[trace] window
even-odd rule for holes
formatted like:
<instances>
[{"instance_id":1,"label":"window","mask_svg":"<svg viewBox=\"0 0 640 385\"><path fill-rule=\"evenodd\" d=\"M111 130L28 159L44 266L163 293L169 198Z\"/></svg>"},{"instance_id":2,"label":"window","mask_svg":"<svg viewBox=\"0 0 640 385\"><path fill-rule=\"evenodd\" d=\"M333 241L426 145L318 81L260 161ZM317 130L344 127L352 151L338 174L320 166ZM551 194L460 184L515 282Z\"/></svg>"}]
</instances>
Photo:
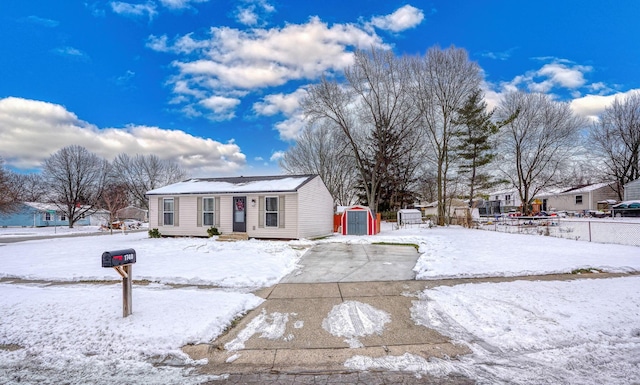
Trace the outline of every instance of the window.
<instances>
[{"instance_id":1,"label":"window","mask_svg":"<svg viewBox=\"0 0 640 385\"><path fill-rule=\"evenodd\" d=\"M62 221L66 221L67 219L65 214L61 214L60 219Z\"/></svg>"},{"instance_id":2,"label":"window","mask_svg":"<svg viewBox=\"0 0 640 385\"><path fill-rule=\"evenodd\" d=\"M278 227L278 197L265 197L265 227Z\"/></svg>"},{"instance_id":3,"label":"window","mask_svg":"<svg viewBox=\"0 0 640 385\"><path fill-rule=\"evenodd\" d=\"M583 203L583 199L582 195L576 195L575 198L575 203L577 204L581 204Z\"/></svg>"},{"instance_id":4,"label":"window","mask_svg":"<svg viewBox=\"0 0 640 385\"><path fill-rule=\"evenodd\" d=\"M202 222L204 226L215 226L215 198L202 198L202 212L203 218Z\"/></svg>"},{"instance_id":5,"label":"window","mask_svg":"<svg viewBox=\"0 0 640 385\"><path fill-rule=\"evenodd\" d=\"M52 219L51 213L47 212L46 214L45 212L45 221L51 221Z\"/></svg>"},{"instance_id":6,"label":"window","mask_svg":"<svg viewBox=\"0 0 640 385\"><path fill-rule=\"evenodd\" d=\"M174 223L174 199L172 198L164 198L163 203L163 225L168 226L172 226Z\"/></svg>"}]
</instances>

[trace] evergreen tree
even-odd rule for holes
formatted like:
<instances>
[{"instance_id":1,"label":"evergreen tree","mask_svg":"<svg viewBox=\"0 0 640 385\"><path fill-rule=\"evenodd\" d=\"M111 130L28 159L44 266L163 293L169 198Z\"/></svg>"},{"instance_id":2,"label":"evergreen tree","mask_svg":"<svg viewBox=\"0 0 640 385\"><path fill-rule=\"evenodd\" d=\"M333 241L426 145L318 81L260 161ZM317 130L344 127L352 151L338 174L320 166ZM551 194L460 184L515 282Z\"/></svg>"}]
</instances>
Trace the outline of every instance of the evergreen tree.
<instances>
[{"instance_id":1,"label":"evergreen tree","mask_svg":"<svg viewBox=\"0 0 640 385\"><path fill-rule=\"evenodd\" d=\"M459 140L458 144L454 149L455 153L460 157L459 172L469 175L469 205L473 209L473 199L477 190L490 188L499 182L483 168L495 158L495 149L490 139L493 135L497 134L500 128L515 119L517 112L504 121L493 122L493 111L487 111L487 106L483 99L483 95L480 89L476 89L469 97L462 108L458 110L454 123L460 127L453 133Z\"/></svg>"}]
</instances>

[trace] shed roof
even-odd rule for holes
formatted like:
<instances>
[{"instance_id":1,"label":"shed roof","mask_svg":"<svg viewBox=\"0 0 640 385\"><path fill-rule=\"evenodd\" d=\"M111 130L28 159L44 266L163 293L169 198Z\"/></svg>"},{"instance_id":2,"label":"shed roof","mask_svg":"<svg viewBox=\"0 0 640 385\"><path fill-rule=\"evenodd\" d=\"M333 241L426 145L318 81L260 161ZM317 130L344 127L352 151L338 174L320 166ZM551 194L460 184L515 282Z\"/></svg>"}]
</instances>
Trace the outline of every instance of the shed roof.
<instances>
[{"instance_id":1,"label":"shed roof","mask_svg":"<svg viewBox=\"0 0 640 385\"><path fill-rule=\"evenodd\" d=\"M156 189L147 192L147 195L173 195L177 194L246 193L293 192L297 191L302 186L317 176L312 174L306 175L289 175L261 176L210 178L195 178L173 184Z\"/></svg>"}]
</instances>

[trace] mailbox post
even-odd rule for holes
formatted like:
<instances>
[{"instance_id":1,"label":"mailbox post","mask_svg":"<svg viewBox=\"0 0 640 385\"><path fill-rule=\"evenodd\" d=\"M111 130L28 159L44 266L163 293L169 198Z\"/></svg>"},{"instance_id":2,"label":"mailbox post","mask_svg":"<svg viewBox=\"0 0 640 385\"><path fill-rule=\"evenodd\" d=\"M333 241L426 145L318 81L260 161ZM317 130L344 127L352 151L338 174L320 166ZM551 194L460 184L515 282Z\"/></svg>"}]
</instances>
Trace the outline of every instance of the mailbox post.
<instances>
[{"instance_id":1,"label":"mailbox post","mask_svg":"<svg viewBox=\"0 0 640 385\"><path fill-rule=\"evenodd\" d=\"M126 317L132 313L132 264L136 263L136 253L134 249L122 249L124 250L109 251L102 253L102 267L105 268L113 267L122 278L123 288L123 317Z\"/></svg>"}]
</instances>

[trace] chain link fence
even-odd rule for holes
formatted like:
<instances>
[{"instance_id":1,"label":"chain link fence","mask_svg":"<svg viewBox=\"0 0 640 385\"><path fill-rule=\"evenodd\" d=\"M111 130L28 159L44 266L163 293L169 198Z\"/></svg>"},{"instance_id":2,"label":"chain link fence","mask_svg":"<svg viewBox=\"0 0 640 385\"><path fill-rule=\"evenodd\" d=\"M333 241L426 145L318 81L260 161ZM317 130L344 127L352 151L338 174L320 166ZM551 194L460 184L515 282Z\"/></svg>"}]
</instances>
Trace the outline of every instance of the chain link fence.
<instances>
[{"instance_id":1,"label":"chain link fence","mask_svg":"<svg viewBox=\"0 0 640 385\"><path fill-rule=\"evenodd\" d=\"M621 219L585 219L581 220L577 219L551 217L500 217L493 219L489 219L479 222L478 228L485 230L512 233L540 235L583 241L627 245L640 246L640 222Z\"/></svg>"}]
</instances>

